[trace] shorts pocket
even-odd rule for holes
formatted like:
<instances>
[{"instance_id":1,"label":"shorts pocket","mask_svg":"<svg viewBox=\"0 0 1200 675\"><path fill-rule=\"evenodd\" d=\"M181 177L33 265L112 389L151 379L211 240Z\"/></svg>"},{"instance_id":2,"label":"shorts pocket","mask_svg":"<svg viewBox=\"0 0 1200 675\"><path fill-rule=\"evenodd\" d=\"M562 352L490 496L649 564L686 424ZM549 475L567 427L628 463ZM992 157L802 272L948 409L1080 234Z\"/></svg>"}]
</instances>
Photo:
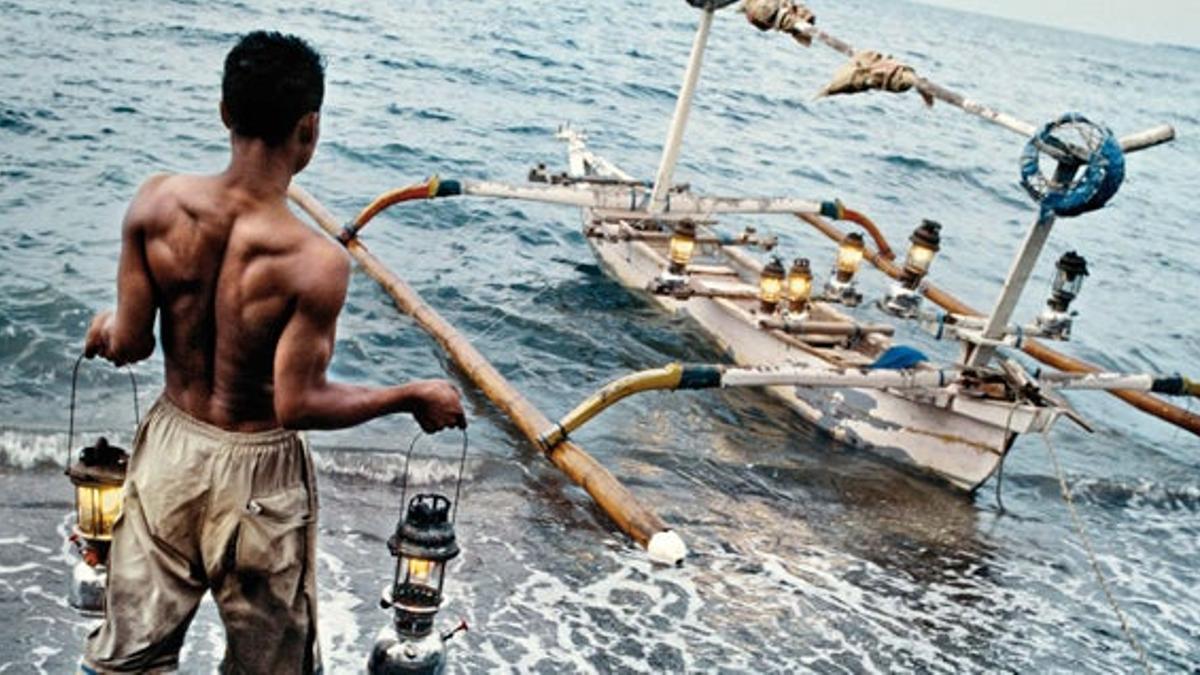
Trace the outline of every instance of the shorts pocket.
<instances>
[{"instance_id":1,"label":"shorts pocket","mask_svg":"<svg viewBox=\"0 0 1200 675\"><path fill-rule=\"evenodd\" d=\"M235 570L244 573L273 574L278 573L302 562L307 552L307 526L311 519L308 490L305 485L300 484L264 496L251 498L247 503L240 518L235 550Z\"/></svg>"}]
</instances>

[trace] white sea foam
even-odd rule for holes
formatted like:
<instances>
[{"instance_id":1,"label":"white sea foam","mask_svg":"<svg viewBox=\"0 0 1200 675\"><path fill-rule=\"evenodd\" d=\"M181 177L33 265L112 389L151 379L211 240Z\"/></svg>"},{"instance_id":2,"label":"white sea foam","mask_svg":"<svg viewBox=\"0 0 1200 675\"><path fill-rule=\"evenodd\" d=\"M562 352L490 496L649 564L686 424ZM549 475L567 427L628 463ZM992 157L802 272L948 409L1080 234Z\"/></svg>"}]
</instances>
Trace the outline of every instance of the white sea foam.
<instances>
[{"instance_id":1,"label":"white sea foam","mask_svg":"<svg viewBox=\"0 0 1200 675\"><path fill-rule=\"evenodd\" d=\"M47 430L25 429L14 427L2 427L0 431L0 465L18 469L26 470L39 466L52 465L63 466L66 459L66 433ZM115 445L126 447L132 435L127 431L83 431L77 430L75 436L76 447L91 443L99 436L104 436Z\"/></svg>"}]
</instances>

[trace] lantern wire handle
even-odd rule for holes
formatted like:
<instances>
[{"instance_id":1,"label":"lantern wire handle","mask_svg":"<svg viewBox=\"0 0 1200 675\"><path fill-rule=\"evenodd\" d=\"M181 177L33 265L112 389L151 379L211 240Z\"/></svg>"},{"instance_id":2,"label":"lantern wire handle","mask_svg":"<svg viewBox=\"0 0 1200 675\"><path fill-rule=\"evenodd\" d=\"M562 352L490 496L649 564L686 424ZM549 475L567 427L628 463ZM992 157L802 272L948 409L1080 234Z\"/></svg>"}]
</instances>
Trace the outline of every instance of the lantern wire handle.
<instances>
[{"instance_id":1,"label":"lantern wire handle","mask_svg":"<svg viewBox=\"0 0 1200 675\"><path fill-rule=\"evenodd\" d=\"M71 456L73 444L75 410L78 372L85 357L82 353L75 361L72 371L69 411L69 420L66 462L65 467L69 469L71 462ZM135 428L140 426L140 411L139 407L137 383L132 366L124 366L129 374L133 395L133 404L135 415Z\"/></svg>"},{"instance_id":2,"label":"lantern wire handle","mask_svg":"<svg viewBox=\"0 0 1200 675\"><path fill-rule=\"evenodd\" d=\"M465 461L469 445L468 431L463 427L462 432L462 448L460 460L460 466L456 484L455 494L452 508L451 523L456 523L457 511L465 467ZM425 434L419 431L413 438L406 454L400 504L400 518L403 523L405 516L407 487L411 458L417 443Z\"/></svg>"},{"instance_id":3,"label":"lantern wire handle","mask_svg":"<svg viewBox=\"0 0 1200 675\"><path fill-rule=\"evenodd\" d=\"M454 502L452 507L451 524L456 523L457 512L461 488L465 466L465 461L469 444L468 437L468 433L466 427L462 427L462 449L460 461L460 468L456 486Z\"/></svg>"},{"instance_id":4,"label":"lantern wire handle","mask_svg":"<svg viewBox=\"0 0 1200 675\"><path fill-rule=\"evenodd\" d=\"M400 522L403 523L406 517L406 498L409 470L412 455L417 443L425 433L418 431L411 440L405 459L400 506Z\"/></svg>"}]
</instances>

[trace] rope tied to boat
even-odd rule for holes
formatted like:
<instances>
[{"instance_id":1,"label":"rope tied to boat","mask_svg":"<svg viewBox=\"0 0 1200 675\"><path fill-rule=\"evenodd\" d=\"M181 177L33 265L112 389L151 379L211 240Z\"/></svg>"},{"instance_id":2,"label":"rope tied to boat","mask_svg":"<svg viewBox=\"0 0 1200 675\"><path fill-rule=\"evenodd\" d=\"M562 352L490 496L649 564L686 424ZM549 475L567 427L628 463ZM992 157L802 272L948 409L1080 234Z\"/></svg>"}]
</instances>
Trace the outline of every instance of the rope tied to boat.
<instances>
[{"instance_id":1,"label":"rope tied to boat","mask_svg":"<svg viewBox=\"0 0 1200 675\"><path fill-rule=\"evenodd\" d=\"M740 8L749 22L761 31L774 30L790 34L796 41L805 46L811 46L812 38L809 29L815 25L815 14L803 4L794 0L745 0Z\"/></svg>"},{"instance_id":2,"label":"rope tied to boat","mask_svg":"<svg viewBox=\"0 0 1200 675\"><path fill-rule=\"evenodd\" d=\"M1152 672L1147 653L1136 637L1126 616L1113 593L1107 578L1101 568L1091 540L1077 511L1072 494L1056 452L1049 438L1049 433L1047 429L1040 434L1054 467L1062 496L1066 505L1075 530L1083 546L1098 583L1109 604L1119 621L1122 631L1139 659L1140 663L1147 674Z\"/></svg>"},{"instance_id":3,"label":"rope tied to boat","mask_svg":"<svg viewBox=\"0 0 1200 675\"><path fill-rule=\"evenodd\" d=\"M852 94L872 90L877 90L898 93L907 92L921 81L914 69L891 56L872 50L861 50L855 52L853 57L836 71L831 82L817 94L817 98L840 94ZM927 105L932 105L933 99L926 91L917 88Z\"/></svg>"}]
</instances>

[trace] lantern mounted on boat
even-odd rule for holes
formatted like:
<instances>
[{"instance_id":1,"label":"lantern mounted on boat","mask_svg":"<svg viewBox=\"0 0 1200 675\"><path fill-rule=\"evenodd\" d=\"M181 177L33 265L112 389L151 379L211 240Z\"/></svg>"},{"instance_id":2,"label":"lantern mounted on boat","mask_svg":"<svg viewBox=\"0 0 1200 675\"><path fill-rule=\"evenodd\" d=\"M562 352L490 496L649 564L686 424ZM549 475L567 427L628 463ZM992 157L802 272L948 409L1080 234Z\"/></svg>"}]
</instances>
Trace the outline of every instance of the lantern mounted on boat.
<instances>
[{"instance_id":1,"label":"lantern mounted on boat","mask_svg":"<svg viewBox=\"0 0 1200 675\"><path fill-rule=\"evenodd\" d=\"M760 313L771 315L775 313L783 296L785 275L785 270L779 258L773 256L760 272L759 289Z\"/></svg>"},{"instance_id":2,"label":"lantern mounted on boat","mask_svg":"<svg viewBox=\"0 0 1200 675\"><path fill-rule=\"evenodd\" d=\"M856 306L861 303L862 296L855 287L854 279L865 253L865 243L861 233L853 232L845 236L840 242L833 272L825 287L824 298L832 302L838 302L847 306Z\"/></svg>"},{"instance_id":3,"label":"lantern mounted on boat","mask_svg":"<svg viewBox=\"0 0 1200 675\"><path fill-rule=\"evenodd\" d=\"M675 224L669 244L669 264L668 271L673 275L683 275L693 256L696 245L696 226L693 220L685 219L679 221Z\"/></svg>"},{"instance_id":4,"label":"lantern mounted on boat","mask_svg":"<svg viewBox=\"0 0 1200 675\"><path fill-rule=\"evenodd\" d=\"M1069 340L1073 319L1076 313L1069 310L1071 302L1078 296L1088 272L1086 260L1074 251L1068 251L1056 262L1056 272L1052 283L1050 296L1047 301L1047 308L1036 318L1036 325L1041 335L1050 339Z\"/></svg>"},{"instance_id":5,"label":"lantern mounted on boat","mask_svg":"<svg viewBox=\"0 0 1200 675\"><path fill-rule=\"evenodd\" d=\"M914 290L918 287L922 279L927 275L932 262L940 248L940 233L941 225L935 221L925 219L913 232L909 239L911 244L904 265L904 280L907 287Z\"/></svg>"},{"instance_id":6,"label":"lantern mounted on boat","mask_svg":"<svg viewBox=\"0 0 1200 675\"><path fill-rule=\"evenodd\" d=\"M467 626L464 620L451 630L441 633L434 631L433 624L442 603L447 563L459 554L455 523L468 439L464 430L463 451L454 502L442 495L434 493L418 494L405 504L409 464L416 438L409 450L401 496L402 513L394 533L387 542L389 551L396 560L393 582L382 593L381 607L393 610L393 623L380 631L368 662L368 672L374 675L401 673L442 673L446 664L445 642Z\"/></svg>"},{"instance_id":7,"label":"lantern mounted on boat","mask_svg":"<svg viewBox=\"0 0 1200 675\"><path fill-rule=\"evenodd\" d=\"M794 314L799 314L805 311L810 299L813 279L808 258L796 258L788 271L787 278L787 288L788 312Z\"/></svg>"},{"instance_id":8,"label":"lantern mounted on boat","mask_svg":"<svg viewBox=\"0 0 1200 675\"><path fill-rule=\"evenodd\" d=\"M915 229L910 237L911 244L905 260L902 279L890 287L886 296L880 304L881 309L895 316L903 318L911 318L916 316L921 305L920 285L927 274L933 260L940 248L940 223L926 219Z\"/></svg>"},{"instance_id":9,"label":"lantern mounted on boat","mask_svg":"<svg viewBox=\"0 0 1200 675\"><path fill-rule=\"evenodd\" d=\"M66 474L74 487L75 515L70 539L81 557L73 568L68 595L69 604L83 614L103 614L109 554L114 527L121 511L129 453L100 436L93 445L80 449L77 454L68 456ZM76 362L72 374L68 436L68 451L74 445L74 417L78 372L83 359L82 355ZM130 378L133 389L135 418L138 418L136 381L130 369Z\"/></svg>"}]
</instances>

